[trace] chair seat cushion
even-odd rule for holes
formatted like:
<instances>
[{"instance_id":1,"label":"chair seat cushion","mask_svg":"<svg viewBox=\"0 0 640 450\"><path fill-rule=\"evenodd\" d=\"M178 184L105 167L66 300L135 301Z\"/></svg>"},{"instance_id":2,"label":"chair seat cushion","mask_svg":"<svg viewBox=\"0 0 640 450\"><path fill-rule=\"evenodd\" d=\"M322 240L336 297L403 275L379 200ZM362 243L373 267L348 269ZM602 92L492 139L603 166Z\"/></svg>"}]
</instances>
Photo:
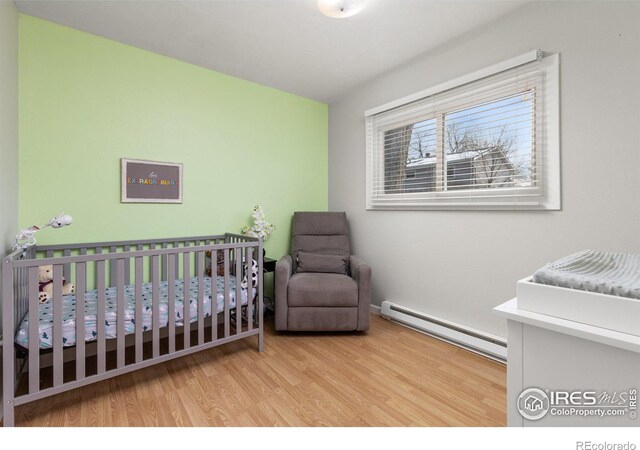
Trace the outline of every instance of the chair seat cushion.
<instances>
[{"instance_id":1,"label":"chair seat cushion","mask_svg":"<svg viewBox=\"0 0 640 450\"><path fill-rule=\"evenodd\" d=\"M288 306L297 307L353 307L358 305L358 290L357 283L347 275L328 273L296 273L289 280L287 296L288 296Z\"/></svg>"},{"instance_id":2,"label":"chair seat cushion","mask_svg":"<svg viewBox=\"0 0 640 450\"><path fill-rule=\"evenodd\" d=\"M352 331L357 330L358 324L358 307L289 307L287 315L287 330L292 331Z\"/></svg>"}]
</instances>

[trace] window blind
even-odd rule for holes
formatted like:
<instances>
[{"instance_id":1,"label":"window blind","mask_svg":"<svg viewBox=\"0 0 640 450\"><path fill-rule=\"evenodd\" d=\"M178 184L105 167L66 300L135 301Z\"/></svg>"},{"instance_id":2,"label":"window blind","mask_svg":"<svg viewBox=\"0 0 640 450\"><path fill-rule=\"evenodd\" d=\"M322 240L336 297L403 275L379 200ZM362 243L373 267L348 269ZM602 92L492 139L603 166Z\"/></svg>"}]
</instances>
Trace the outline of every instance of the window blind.
<instances>
[{"instance_id":1,"label":"window blind","mask_svg":"<svg viewBox=\"0 0 640 450\"><path fill-rule=\"evenodd\" d=\"M393 103L391 109L378 108L366 116L367 148L367 209L426 209L449 208L502 209L506 208L559 209L559 176L557 138L557 55L554 57L538 58L509 67L502 63L498 72L489 68L475 79L458 85L454 82L441 91L431 89L428 96L403 104Z\"/></svg>"}]
</instances>

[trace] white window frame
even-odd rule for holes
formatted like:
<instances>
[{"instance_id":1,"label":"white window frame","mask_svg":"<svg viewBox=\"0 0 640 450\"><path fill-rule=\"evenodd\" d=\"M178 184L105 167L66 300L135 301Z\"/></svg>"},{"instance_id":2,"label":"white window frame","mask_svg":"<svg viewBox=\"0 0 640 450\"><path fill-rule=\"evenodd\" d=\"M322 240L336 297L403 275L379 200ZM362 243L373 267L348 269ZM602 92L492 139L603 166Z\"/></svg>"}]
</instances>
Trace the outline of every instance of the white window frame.
<instances>
[{"instance_id":1,"label":"white window frame","mask_svg":"<svg viewBox=\"0 0 640 450\"><path fill-rule=\"evenodd\" d=\"M482 210L561 210L560 165L559 54L544 56L540 50L534 50L519 56L366 111L366 206L367 210L461 209ZM374 161L380 161L380 151L384 157L384 132L406 124L406 117L410 116L412 121L418 122L421 117L412 113L412 104L444 92L535 61L543 73L544 83L536 95L542 95L540 105L536 104L535 129L535 169L537 173L536 185L532 187L462 190L410 193L374 193L374 181L384 179L384 166ZM421 119L434 118L425 116Z\"/></svg>"}]
</instances>

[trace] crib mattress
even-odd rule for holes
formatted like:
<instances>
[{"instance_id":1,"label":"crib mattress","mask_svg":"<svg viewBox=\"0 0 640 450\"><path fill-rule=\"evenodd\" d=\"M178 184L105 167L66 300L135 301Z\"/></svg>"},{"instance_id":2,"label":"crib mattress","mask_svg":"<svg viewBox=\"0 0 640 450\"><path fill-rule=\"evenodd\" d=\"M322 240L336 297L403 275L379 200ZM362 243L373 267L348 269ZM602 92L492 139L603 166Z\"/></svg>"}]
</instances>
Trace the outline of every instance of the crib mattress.
<instances>
[{"instance_id":1,"label":"crib mattress","mask_svg":"<svg viewBox=\"0 0 640 450\"><path fill-rule=\"evenodd\" d=\"M587 250L582 251L547 264L533 275L533 281L537 283L636 299L640 299L640 254L626 254Z\"/></svg>"},{"instance_id":2,"label":"crib mattress","mask_svg":"<svg viewBox=\"0 0 640 450\"><path fill-rule=\"evenodd\" d=\"M63 346L68 347L76 345L76 295L63 296ZM41 349L52 348L53 326L53 306L50 300L39 306L39 345ZM85 293L85 334L84 338L86 342L96 341L97 336L96 318L97 308L97 290ZM117 287L106 288L105 333L107 339L115 338L117 334ZM124 297L125 303L124 317L126 334L134 334L136 321L135 312L135 285L126 285ZM152 283L145 283L142 287L142 327L144 331L152 330ZM175 307L172 313L177 327L185 324L183 315L184 285L183 280L175 280ZM169 317L168 298L168 282L164 281L159 284L160 312L159 322L161 327L168 326ZM198 320L197 279L190 279L189 290L189 323ZM204 276L204 317L210 317L212 309L212 279ZM29 339L28 314L22 321L15 338L16 343L27 348ZM216 280L216 313L224 311L224 277L218 276ZM230 275L230 310L236 307L236 278ZM247 305L247 291L243 288L241 292L241 305ZM256 293L254 288L252 296Z\"/></svg>"}]
</instances>

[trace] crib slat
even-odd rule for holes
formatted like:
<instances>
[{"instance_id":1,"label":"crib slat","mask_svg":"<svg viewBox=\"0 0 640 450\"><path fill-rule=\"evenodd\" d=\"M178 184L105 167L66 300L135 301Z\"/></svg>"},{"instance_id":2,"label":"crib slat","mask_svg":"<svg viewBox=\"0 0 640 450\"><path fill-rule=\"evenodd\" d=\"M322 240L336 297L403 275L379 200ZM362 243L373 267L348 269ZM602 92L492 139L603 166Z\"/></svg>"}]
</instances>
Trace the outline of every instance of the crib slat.
<instances>
[{"instance_id":1,"label":"crib slat","mask_svg":"<svg viewBox=\"0 0 640 450\"><path fill-rule=\"evenodd\" d=\"M124 293L125 285L124 279L125 267L125 259L118 259L116 265L116 285L117 291L116 295L117 307L117 332L116 336L117 350L117 367L119 368L124 367L125 363L125 319L124 315L125 303Z\"/></svg>"},{"instance_id":2,"label":"crib slat","mask_svg":"<svg viewBox=\"0 0 640 450\"><path fill-rule=\"evenodd\" d=\"M111 259L109 265L110 280L109 287L115 287L117 284L117 260L113 259ZM111 246L108 250L112 253L116 253L117 250L115 246Z\"/></svg>"},{"instance_id":3,"label":"crib slat","mask_svg":"<svg viewBox=\"0 0 640 450\"><path fill-rule=\"evenodd\" d=\"M28 286L25 294L25 278L28 274L28 269L21 269L16 271L11 271L16 273L11 275L18 284L14 284L14 295L17 294L17 299L20 299L20 302L14 305L13 323L15 327L23 317L19 317L21 311L28 311Z\"/></svg>"},{"instance_id":4,"label":"crib slat","mask_svg":"<svg viewBox=\"0 0 640 450\"><path fill-rule=\"evenodd\" d=\"M143 358L143 332L142 303L143 266L143 257L136 257L135 260L135 336L135 359L136 363L142 362Z\"/></svg>"},{"instance_id":5,"label":"crib slat","mask_svg":"<svg viewBox=\"0 0 640 450\"><path fill-rule=\"evenodd\" d=\"M166 255L162 255L161 257L162 265L161 263L162 271L162 281L166 281L167 279L168 265L168 256ZM168 245L165 241L161 246L163 250L164 249L168 248Z\"/></svg>"},{"instance_id":6,"label":"crib slat","mask_svg":"<svg viewBox=\"0 0 640 450\"><path fill-rule=\"evenodd\" d=\"M217 297L217 250L211 250L211 275L210 279L211 285L211 295L210 299L211 309L212 324L211 329L211 338L213 342L218 339L217 335L218 333L218 313L217 308L218 304ZM215 239L213 243L215 246Z\"/></svg>"},{"instance_id":7,"label":"crib slat","mask_svg":"<svg viewBox=\"0 0 640 450\"><path fill-rule=\"evenodd\" d=\"M175 260L174 255L168 255L168 313L169 353L175 353L175 268L174 270Z\"/></svg>"},{"instance_id":8,"label":"crib slat","mask_svg":"<svg viewBox=\"0 0 640 450\"><path fill-rule=\"evenodd\" d=\"M130 279L131 281L130 274L130 262L131 258L127 257L125 260L125 270L124 274L125 284L130 284ZM124 252L130 252L131 250L131 246L129 245L125 245L124 248Z\"/></svg>"},{"instance_id":9,"label":"crib slat","mask_svg":"<svg viewBox=\"0 0 640 450\"><path fill-rule=\"evenodd\" d=\"M179 253L176 253L174 257L175 259L175 265L174 263L175 269L175 279L179 279L180 278L179 271ZM177 241L175 242L174 243L174 248L178 248L180 247L180 243Z\"/></svg>"},{"instance_id":10,"label":"crib slat","mask_svg":"<svg viewBox=\"0 0 640 450\"><path fill-rule=\"evenodd\" d=\"M189 302L190 298L190 252L185 252L183 255L183 317L184 331L183 335L184 341L184 349L190 348L190 306ZM185 241L185 247L187 244Z\"/></svg>"},{"instance_id":11,"label":"crib slat","mask_svg":"<svg viewBox=\"0 0 640 450\"><path fill-rule=\"evenodd\" d=\"M240 248L235 248L235 281L236 279L235 288L235 297L236 305L235 309L236 315L236 334L240 334L242 330L242 297L241 282L243 277L242 270L242 252Z\"/></svg>"},{"instance_id":12,"label":"crib slat","mask_svg":"<svg viewBox=\"0 0 640 450\"><path fill-rule=\"evenodd\" d=\"M201 345L204 343L204 271L204 252L199 250L196 254L197 289L198 309L198 344Z\"/></svg>"},{"instance_id":13,"label":"crib slat","mask_svg":"<svg viewBox=\"0 0 640 450\"><path fill-rule=\"evenodd\" d=\"M224 333L225 337L229 337L230 333L230 313L229 309L230 297L230 287L229 260L229 249L223 249L224 258L223 256L224 270Z\"/></svg>"},{"instance_id":14,"label":"crib slat","mask_svg":"<svg viewBox=\"0 0 640 450\"><path fill-rule=\"evenodd\" d=\"M52 250L48 250L47 252L46 250L46 257L48 258L52 258L54 256L54 252Z\"/></svg>"},{"instance_id":15,"label":"crib slat","mask_svg":"<svg viewBox=\"0 0 640 450\"><path fill-rule=\"evenodd\" d=\"M63 265L63 277L67 282L71 282L71 263L67 263ZM62 252L64 256L69 256L72 254L71 253L70 249L66 249Z\"/></svg>"},{"instance_id":16,"label":"crib slat","mask_svg":"<svg viewBox=\"0 0 640 450\"><path fill-rule=\"evenodd\" d=\"M85 338L86 334L85 325L85 303L84 301L86 289L86 263L82 262L76 264L76 351L76 380L80 380L85 378Z\"/></svg>"},{"instance_id":17,"label":"crib slat","mask_svg":"<svg viewBox=\"0 0 640 450\"><path fill-rule=\"evenodd\" d=\"M102 254L102 247L94 247L94 253L97 255ZM94 275L94 284L96 287L97 289L97 261L95 266L96 272Z\"/></svg>"},{"instance_id":18,"label":"crib slat","mask_svg":"<svg viewBox=\"0 0 640 450\"><path fill-rule=\"evenodd\" d=\"M253 328L253 293L252 266L252 248L247 246L246 251L246 261L248 274L247 281L247 289L246 293L247 297L247 315L248 329L250 332Z\"/></svg>"},{"instance_id":19,"label":"crib slat","mask_svg":"<svg viewBox=\"0 0 640 450\"><path fill-rule=\"evenodd\" d=\"M258 344L259 353L264 350L264 306L263 302L264 286L263 258L264 254L263 249L263 243L260 239L258 242L257 254L258 262L258 308L257 313L259 333Z\"/></svg>"},{"instance_id":20,"label":"crib slat","mask_svg":"<svg viewBox=\"0 0 640 450\"><path fill-rule=\"evenodd\" d=\"M32 394L39 391L40 370L39 361L39 345L40 341L39 322L39 301L38 297L39 293L38 271L37 267L30 267L28 270L28 277L29 319L29 339L28 343L29 351L29 393Z\"/></svg>"},{"instance_id":21,"label":"crib slat","mask_svg":"<svg viewBox=\"0 0 640 450\"><path fill-rule=\"evenodd\" d=\"M98 374L104 373L106 369L105 350L106 352L105 323L106 293L105 290L105 260L100 260L96 262L96 274L97 280L96 284L97 292L97 313L96 317L97 349L97 370ZM96 253L100 250L101 253L101 249L96 249Z\"/></svg>"},{"instance_id":22,"label":"crib slat","mask_svg":"<svg viewBox=\"0 0 640 450\"><path fill-rule=\"evenodd\" d=\"M149 273L148 274L148 280L151 280L153 276L153 269L151 264L151 260L147 260L149 261L148 268ZM149 251L157 249L157 245L152 243L153 244L149 244L148 249Z\"/></svg>"},{"instance_id":23,"label":"crib slat","mask_svg":"<svg viewBox=\"0 0 640 450\"><path fill-rule=\"evenodd\" d=\"M159 317L160 311L159 304L160 300L159 293L159 255L153 255L151 267L152 273L152 348L152 354L155 359L160 356L160 343L159 339L160 335L160 326Z\"/></svg>"},{"instance_id":24,"label":"crib slat","mask_svg":"<svg viewBox=\"0 0 640 450\"><path fill-rule=\"evenodd\" d=\"M59 265L53 265L53 342L53 361L54 383L54 387L62 385L63 381L63 331L62 326L63 322L62 313L63 315L62 278L62 267Z\"/></svg>"}]
</instances>

